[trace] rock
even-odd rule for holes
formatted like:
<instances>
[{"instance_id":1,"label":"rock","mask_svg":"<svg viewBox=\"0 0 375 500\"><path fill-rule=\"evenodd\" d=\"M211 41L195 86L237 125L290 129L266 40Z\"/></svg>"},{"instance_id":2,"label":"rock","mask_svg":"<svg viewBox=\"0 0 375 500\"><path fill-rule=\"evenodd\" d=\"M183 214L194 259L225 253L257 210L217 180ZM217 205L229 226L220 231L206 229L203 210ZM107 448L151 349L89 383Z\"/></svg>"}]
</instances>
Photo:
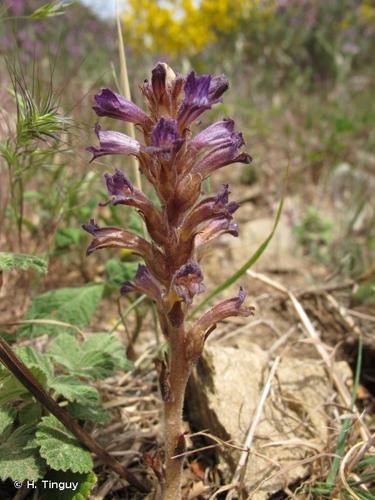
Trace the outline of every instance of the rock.
<instances>
[{"instance_id":1,"label":"rock","mask_svg":"<svg viewBox=\"0 0 375 500\"><path fill-rule=\"evenodd\" d=\"M251 500L265 500L271 494L307 475L310 463L298 464L298 462L324 449L328 438L327 427L328 423L325 405L332 394L332 387L320 360L289 358L285 357L280 363L264 408L261 419L255 431L255 436L244 479L244 484ZM192 425L198 429L205 429L224 440L229 440L243 446L257 406L268 372L268 361L267 352L254 344L251 348L243 349L213 345L207 347L190 380L187 397L188 414ZM219 450L220 458L230 467L229 482L239 460L240 451L226 447Z\"/></svg>"},{"instance_id":2,"label":"rock","mask_svg":"<svg viewBox=\"0 0 375 500\"><path fill-rule=\"evenodd\" d=\"M283 213L276 231L272 239L262 257L256 264L256 269L260 271L263 270L293 271L301 265L301 256L298 255L298 248L296 239L289 219L286 213ZM264 242L271 232L275 221L273 216L251 220L240 224L239 238L234 238L229 241L232 254L235 262L245 262L259 247Z\"/></svg>"}]
</instances>

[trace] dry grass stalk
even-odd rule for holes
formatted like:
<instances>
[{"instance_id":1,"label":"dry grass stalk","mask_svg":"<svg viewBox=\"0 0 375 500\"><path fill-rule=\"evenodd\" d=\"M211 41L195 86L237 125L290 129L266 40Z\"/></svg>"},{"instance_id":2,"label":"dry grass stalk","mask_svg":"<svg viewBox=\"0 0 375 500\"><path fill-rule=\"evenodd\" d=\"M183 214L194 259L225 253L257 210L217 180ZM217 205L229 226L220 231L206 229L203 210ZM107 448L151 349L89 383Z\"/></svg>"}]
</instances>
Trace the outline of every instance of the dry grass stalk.
<instances>
[{"instance_id":1,"label":"dry grass stalk","mask_svg":"<svg viewBox=\"0 0 375 500\"><path fill-rule=\"evenodd\" d=\"M340 396L343 402L348 409L351 405L351 396L349 391L343 382L339 374L332 365L331 357L326 348L321 340L319 335L302 306L293 293L281 284L269 278L263 274L251 271L247 271L248 275L262 282L287 295L291 301L294 308L307 334L312 340L315 347L325 364L328 372L333 381ZM358 422L360 434L365 441L369 440L371 435L366 425L360 415L358 410L354 405L353 410L353 414Z\"/></svg>"}]
</instances>

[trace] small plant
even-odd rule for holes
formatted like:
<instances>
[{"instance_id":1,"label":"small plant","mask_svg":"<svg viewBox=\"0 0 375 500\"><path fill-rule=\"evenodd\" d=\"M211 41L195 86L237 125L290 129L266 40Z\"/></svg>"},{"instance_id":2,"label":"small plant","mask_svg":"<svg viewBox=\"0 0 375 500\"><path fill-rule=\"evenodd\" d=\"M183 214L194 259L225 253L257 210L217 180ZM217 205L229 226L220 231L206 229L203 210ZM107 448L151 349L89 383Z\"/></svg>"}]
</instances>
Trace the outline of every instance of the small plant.
<instances>
[{"instance_id":1,"label":"small plant","mask_svg":"<svg viewBox=\"0 0 375 500\"><path fill-rule=\"evenodd\" d=\"M96 481L91 454L55 416L46 414L43 405L32 397L29 391L13 374L0 364L0 478L5 481L9 476L17 484L27 480L35 488L39 487L43 498L47 495L45 483L50 480L63 482L67 484L74 483L71 496L65 498L86 498ZM61 333L53 340L46 352L41 353L30 347L16 348L16 355L27 367L35 378L58 403L65 408L71 416L87 423L102 424L108 423L111 419L101 403L98 391L90 382L106 378L116 370L129 368L129 363L124 356L121 342L113 336L106 333L92 334L82 342L69 333ZM51 491L49 498L54 497Z\"/></svg>"},{"instance_id":2,"label":"small plant","mask_svg":"<svg viewBox=\"0 0 375 500\"><path fill-rule=\"evenodd\" d=\"M219 168L236 163L248 164L251 160L249 155L239 151L244 143L242 134L235 131L233 119L224 119L215 123L194 136L191 131L192 123L219 100L229 85L226 76L197 75L192 71L185 77L177 74L166 64L160 63L153 69L151 81L145 81L141 89L148 107L149 115L130 101L108 89L104 89L96 96L94 109L98 115L134 123L143 134L143 143L117 131L105 131L97 124L96 131L100 145L88 148L95 158L111 154L132 155L137 158L142 173L153 187L160 201L159 210L142 191L134 187L126 176L118 170L112 175L106 173L105 178L110 198L104 205L127 205L135 208L143 217L151 241L120 227L99 227L93 219L82 227L94 237L87 250L87 255L104 248L116 248L129 249L143 258L145 265L140 265L133 281L126 281L121 288L122 293L136 292L148 295L155 303L162 331L168 344L168 351L164 358L157 361L161 394L164 404L165 472L158 471L161 479L164 500L178 500L181 496L181 478L185 445L182 422L182 411L186 385L192 369L201 354L206 340L218 322L232 316L247 316L253 313L253 308L243 306L246 292L241 288L238 296L218 303L193 324L187 323L187 316L196 295L204 292L203 276L199 263L202 250L212 240L225 233L237 236L238 228L232 217L240 205L229 201L229 185L224 185L222 190L215 195L199 200L203 181Z\"/></svg>"}]
</instances>

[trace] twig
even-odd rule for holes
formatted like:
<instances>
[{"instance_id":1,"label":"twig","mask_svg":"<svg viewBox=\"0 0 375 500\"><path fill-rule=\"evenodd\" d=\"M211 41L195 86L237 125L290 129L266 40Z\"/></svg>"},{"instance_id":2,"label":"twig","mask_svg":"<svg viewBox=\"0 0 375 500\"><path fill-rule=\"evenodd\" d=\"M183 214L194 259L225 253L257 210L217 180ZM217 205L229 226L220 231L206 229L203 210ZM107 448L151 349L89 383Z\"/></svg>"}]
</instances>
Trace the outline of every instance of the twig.
<instances>
[{"instance_id":1,"label":"twig","mask_svg":"<svg viewBox=\"0 0 375 500\"><path fill-rule=\"evenodd\" d=\"M241 454L238 464L232 479L233 484L239 483L243 475L244 470L246 466L253 441L255 433L256 428L261 418L266 400L270 391L272 384L273 379L280 362L281 357L277 357L274 362L271 369L266 383L263 390L256 412L255 416L250 426L246 439L244 446L244 450ZM227 498L231 498L232 494L230 493Z\"/></svg>"},{"instance_id":2,"label":"twig","mask_svg":"<svg viewBox=\"0 0 375 500\"><path fill-rule=\"evenodd\" d=\"M54 325L73 329L78 333L86 340L87 336L80 328L73 324L56 320L42 319L34 319L32 320L19 320L10 322L0 323L0 326L14 326L26 324Z\"/></svg>"},{"instance_id":3,"label":"twig","mask_svg":"<svg viewBox=\"0 0 375 500\"><path fill-rule=\"evenodd\" d=\"M143 492L149 492L147 483L139 481L132 473L127 470L103 448L95 441L92 436L88 433L62 408L57 403L46 391L23 362L18 358L5 340L0 337L0 361L5 365L21 384L25 386L40 403L72 432L90 451L97 455L100 460L109 467L121 477L125 479L139 490Z\"/></svg>"},{"instance_id":4,"label":"twig","mask_svg":"<svg viewBox=\"0 0 375 500\"><path fill-rule=\"evenodd\" d=\"M338 373L332 365L330 356L323 344L320 337L299 301L298 301L293 293L279 283L262 274L251 271L247 271L248 275L270 286L287 295L291 301L294 308L308 336L314 341L313 343L316 349L323 360L327 368L339 394L347 408L350 408L351 404L351 395ZM357 408L354 405L353 412L359 423L361 436L366 442L370 437L370 433L367 427L362 420Z\"/></svg>"}]
</instances>

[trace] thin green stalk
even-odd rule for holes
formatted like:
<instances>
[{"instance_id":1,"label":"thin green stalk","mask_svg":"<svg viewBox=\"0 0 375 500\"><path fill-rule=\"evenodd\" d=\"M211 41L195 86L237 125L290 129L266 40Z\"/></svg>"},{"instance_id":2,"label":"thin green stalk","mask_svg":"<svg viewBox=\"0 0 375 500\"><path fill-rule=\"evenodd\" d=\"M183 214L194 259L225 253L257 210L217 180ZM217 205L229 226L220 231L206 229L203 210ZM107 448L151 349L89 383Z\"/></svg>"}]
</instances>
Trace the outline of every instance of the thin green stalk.
<instances>
[{"instance_id":1,"label":"thin green stalk","mask_svg":"<svg viewBox=\"0 0 375 500\"><path fill-rule=\"evenodd\" d=\"M123 317L119 319L110 332L111 333L113 333L122 322L133 309L137 307L140 303L144 301L147 297L145 294L143 294L135 300L131 305L126 308L122 316Z\"/></svg>"}]
</instances>

